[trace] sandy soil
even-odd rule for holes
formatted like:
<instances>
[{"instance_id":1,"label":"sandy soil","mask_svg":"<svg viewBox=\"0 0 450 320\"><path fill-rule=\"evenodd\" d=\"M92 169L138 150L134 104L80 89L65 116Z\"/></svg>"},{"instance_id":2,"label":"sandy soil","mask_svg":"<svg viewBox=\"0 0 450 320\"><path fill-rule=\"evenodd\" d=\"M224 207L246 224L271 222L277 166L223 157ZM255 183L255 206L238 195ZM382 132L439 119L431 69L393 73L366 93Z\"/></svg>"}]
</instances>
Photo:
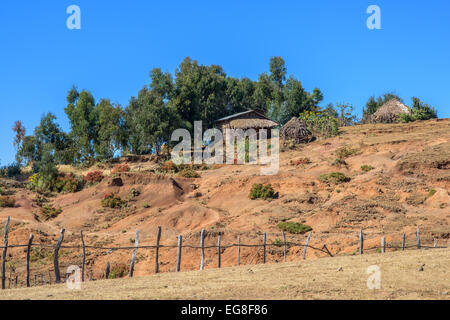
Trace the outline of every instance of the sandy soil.
<instances>
[{"instance_id":1,"label":"sandy soil","mask_svg":"<svg viewBox=\"0 0 450 320\"><path fill-rule=\"evenodd\" d=\"M172 299L335 299L437 299L450 300L450 249L432 249L380 254L316 259L298 262L236 267L212 270L169 273L126 279L100 280L83 283L81 290L69 290L65 284L8 290L0 292L0 299ZM368 266L379 266L381 273L381 289L368 289L367 282L371 274L367 273ZM423 271L418 271L422 267Z\"/></svg>"}]
</instances>

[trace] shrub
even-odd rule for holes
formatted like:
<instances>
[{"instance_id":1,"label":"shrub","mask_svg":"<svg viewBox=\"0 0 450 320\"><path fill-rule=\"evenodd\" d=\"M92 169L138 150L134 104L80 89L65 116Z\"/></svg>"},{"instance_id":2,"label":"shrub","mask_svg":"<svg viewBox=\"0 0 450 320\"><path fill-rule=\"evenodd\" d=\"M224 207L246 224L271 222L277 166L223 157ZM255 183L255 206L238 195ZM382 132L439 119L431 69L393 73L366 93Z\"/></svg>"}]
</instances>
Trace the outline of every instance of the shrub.
<instances>
[{"instance_id":1,"label":"shrub","mask_svg":"<svg viewBox=\"0 0 450 320\"><path fill-rule=\"evenodd\" d=\"M119 164L113 167L115 168L112 169L112 173L114 174L122 172L129 172L130 170L129 165L125 163L126 164Z\"/></svg>"},{"instance_id":2,"label":"shrub","mask_svg":"<svg viewBox=\"0 0 450 320\"><path fill-rule=\"evenodd\" d=\"M375 169L375 168L369 165L362 165L361 168L362 171L367 172L371 171L371 170Z\"/></svg>"},{"instance_id":3,"label":"shrub","mask_svg":"<svg viewBox=\"0 0 450 320\"><path fill-rule=\"evenodd\" d=\"M197 172L192 169L188 168L181 171L180 171L178 175L185 178L199 178L200 176Z\"/></svg>"},{"instance_id":4,"label":"shrub","mask_svg":"<svg viewBox=\"0 0 450 320\"><path fill-rule=\"evenodd\" d=\"M109 208L119 208L124 206L125 202L118 196L116 196L113 192L105 194L101 202L102 207Z\"/></svg>"},{"instance_id":5,"label":"shrub","mask_svg":"<svg viewBox=\"0 0 450 320\"><path fill-rule=\"evenodd\" d=\"M11 197L7 196L0 196L0 207L5 208L11 208L15 206L15 199Z\"/></svg>"},{"instance_id":6,"label":"shrub","mask_svg":"<svg viewBox=\"0 0 450 320\"><path fill-rule=\"evenodd\" d=\"M278 224L278 228L283 231L285 231L294 234L302 234L312 230L312 229L310 226L302 224L295 222L283 222Z\"/></svg>"},{"instance_id":7,"label":"shrub","mask_svg":"<svg viewBox=\"0 0 450 320\"><path fill-rule=\"evenodd\" d=\"M165 162L164 163L161 167L161 171L165 172L166 173L175 173L179 171L179 169L177 165L171 161L170 160Z\"/></svg>"},{"instance_id":8,"label":"shrub","mask_svg":"<svg viewBox=\"0 0 450 320\"><path fill-rule=\"evenodd\" d=\"M140 191L134 188L130 189L130 190L128 194L128 199L130 199L130 200L135 198L139 196L140 195Z\"/></svg>"},{"instance_id":9,"label":"shrub","mask_svg":"<svg viewBox=\"0 0 450 320\"><path fill-rule=\"evenodd\" d=\"M332 137L339 134L338 123L337 119L331 115L327 112L323 112L305 111L299 115L299 119L303 121L314 136Z\"/></svg>"},{"instance_id":10,"label":"shrub","mask_svg":"<svg viewBox=\"0 0 450 320\"><path fill-rule=\"evenodd\" d=\"M326 183L331 183L338 184L350 181L351 179L344 174L340 172L334 172L326 174L322 174L319 176L319 180Z\"/></svg>"},{"instance_id":11,"label":"shrub","mask_svg":"<svg viewBox=\"0 0 450 320\"><path fill-rule=\"evenodd\" d=\"M108 278L110 279L121 278L123 277L129 273L129 266L123 263L116 263L111 266L110 271Z\"/></svg>"},{"instance_id":12,"label":"shrub","mask_svg":"<svg viewBox=\"0 0 450 320\"><path fill-rule=\"evenodd\" d=\"M91 171L93 172L88 172L84 178L84 181L90 185L93 185L101 182L104 178L104 176L102 172L100 171Z\"/></svg>"},{"instance_id":13,"label":"shrub","mask_svg":"<svg viewBox=\"0 0 450 320\"><path fill-rule=\"evenodd\" d=\"M428 196L431 197L436 193L436 190L433 188L432 187L429 191Z\"/></svg>"},{"instance_id":14,"label":"shrub","mask_svg":"<svg viewBox=\"0 0 450 320\"><path fill-rule=\"evenodd\" d=\"M48 220L57 217L62 211L62 209L60 208L54 208L53 206L49 205L44 205L40 210L42 215L44 216L46 220Z\"/></svg>"},{"instance_id":15,"label":"shrub","mask_svg":"<svg viewBox=\"0 0 450 320\"><path fill-rule=\"evenodd\" d=\"M411 108L411 114L408 114L404 113L400 114L400 120L403 122L410 122L418 120L427 120L435 118L437 118L437 110L432 107L426 104L425 104L417 98L413 96L413 105Z\"/></svg>"},{"instance_id":16,"label":"shrub","mask_svg":"<svg viewBox=\"0 0 450 320\"><path fill-rule=\"evenodd\" d=\"M344 159L357 153L359 151L356 149L351 149L346 146L344 146L342 147L337 149L336 152L336 156L337 154L338 159Z\"/></svg>"},{"instance_id":17,"label":"shrub","mask_svg":"<svg viewBox=\"0 0 450 320\"><path fill-rule=\"evenodd\" d=\"M251 192L250 190L249 198L253 200L260 198L265 199L263 200L271 199L275 198L276 195L273 188L272 188L271 184L264 185L262 184L254 184L252 187Z\"/></svg>"},{"instance_id":18,"label":"shrub","mask_svg":"<svg viewBox=\"0 0 450 320\"><path fill-rule=\"evenodd\" d=\"M83 185L83 181L81 178L77 177L72 173L67 174L61 173L60 173L54 182L53 186L52 187L53 191L55 191L61 193L73 193L82 189Z\"/></svg>"},{"instance_id":19,"label":"shrub","mask_svg":"<svg viewBox=\"0 0 450 320\"><path fill-rule=\"evenodd\" d=\"M340 167L342 166L346 166L348 165L344 159L338 158L332 163L332 166L336 166Z\"/></svg>"},{"instance_id":20,"label":"shrub","mask_svg":"<svg viewBox=\"0 0 450 320\"><path fill-rule=\"evenodd\" d=\"M291 160L290 163L291 165L295 166L304 165L302 164L307 164L311 163L310 159L306 157L304 158L297 159L295 160Z\"/></svg>"},{"instance_id":21,"label":"shrub","mask_svg":"<svg viewBox=\"0 0 450 320\"><path fill-rule=\"evenodd\" d=\"M21 168L20 164L17 163L13 163L13 164L6 166L1 167L0 170L0 175L1 177L12 178L17 176L21 174Z\"/></svg>"}]
</instances>

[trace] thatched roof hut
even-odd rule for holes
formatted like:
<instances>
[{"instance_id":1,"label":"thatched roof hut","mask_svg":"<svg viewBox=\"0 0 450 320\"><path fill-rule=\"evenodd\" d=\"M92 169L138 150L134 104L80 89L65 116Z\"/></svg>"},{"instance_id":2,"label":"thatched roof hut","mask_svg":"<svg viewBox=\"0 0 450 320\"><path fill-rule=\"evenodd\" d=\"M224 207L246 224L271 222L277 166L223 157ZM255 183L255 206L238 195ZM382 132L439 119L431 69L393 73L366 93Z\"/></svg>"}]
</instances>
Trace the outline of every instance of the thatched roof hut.
<instances>
[{"instance_id":1,"label":"thatched roof hut","mask_svg":"<svg viewBox=\"0 0 450 320\"><path fill-rule=\"evenodd\" d=\"M223 130L227 128L236 129L241 129L245 130L251 128L257 131L261 129L269 129L277 127L279 124L266 117L262 112L255 110L250 110L243 112L239 113L216 120L216 126Z\"/></svg>"},{"instance_id":2,"label":"thatched roof hut","mask_svg":"<svg viewBox=\"0 0 450 320\"><path fill-rule=\"evenodd\" d=\"M391 99L382 106L373 114L371 118L371 122L382 123L390 123L397 122L400 118L400 114L404 113L409 114L411 113L410 109L405 105L397 99Z\"/></svg>"},{"instance_id":3,"label":"thatched roof hut","mask_svg":"<svg viewBox=\"0 0 450 320\"><path fill-rule=\"evenodd\" d=\"M302 143L309 143L312 139L312 133L307 129L305 124L302 121L295 117L294 117L286 123L280 130L280 138L285 141L290 140L297 144Z\"/></svg>"}]
</instances>

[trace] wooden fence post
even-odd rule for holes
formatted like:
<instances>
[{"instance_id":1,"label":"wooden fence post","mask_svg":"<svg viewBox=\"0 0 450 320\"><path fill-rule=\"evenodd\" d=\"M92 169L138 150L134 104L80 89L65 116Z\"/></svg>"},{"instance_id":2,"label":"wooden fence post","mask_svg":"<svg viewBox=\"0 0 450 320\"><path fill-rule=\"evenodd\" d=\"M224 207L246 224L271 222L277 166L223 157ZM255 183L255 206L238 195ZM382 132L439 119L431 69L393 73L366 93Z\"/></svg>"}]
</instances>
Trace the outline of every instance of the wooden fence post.
<instances>
[{"instance_id":1,"label":"wooden fence post","mask_svg":"<svg viewBox=\"0 0 450 320\"><path fill-rule=\"evenodd\" d=\"M267 263L266 262L266 242L267 238L266 233L264 233L263 244L263 264Z\"/></svg>"},{"instance_id":2,"label":"wooden fence post","mask_svg":"<svg viewBox=\"0 0 450 320\"><path fill-rule=\"evenodd\" d=\"M204 251L204 235L205 231L203 228L201 231L200 241L201 249L201 261L200 270L204 270L204 260L205 256Z\"/></svg>"},{"instance_id":3,"label":"wooden fence post","mask_svg":"<svg viewBox=\"0 0 450 320\"><path fill-rule=\"evenodd\" d=\"M364 236L362 230L363 229L360 229L359 240L360 243L359 248L360 246L359 251L360 255L364 254L363 253L364 240Z\"/></svg>"},{"instance_id":4,"label":"wooden fence post","mask_svg":"<svg viewBox=\"0 0 450 320\"><path fill-rule=\"evenodd\" d=\"M436 248L437 246L437 240L438 239L434 238L433 247Z\"/></svg>"},{"instance_id":5,"label":"wooden fence post","mask_svg":"<svg viewBox=\"0 0 450 320\"><path fill-rule=\"evenodd\" d=\"M418 226L417 228L416 234L417 248L419 249L421 248L420 235L420 230Z\"/></svg>"},{"instance_id":6,"label":"wooden fence post","mask_svg":"<svg viewBox=\"0 0 450 320\"><path fill-rule=\"evenodd\" d=\"M133 251L132 256L130 267L129 276L130 278L133 277L135 261L136 260L136 256L139 243L139 232L140 231L136 230L135 239L135 243Z\"/></svg>"},{"instance_id":7,"label":"wooden fence post","mask_svg":"<svg viewBox=\"0 0 450 320\"><path fill-rule=\"evenodd\" d=\"M284 231L282 231L282 235L284 243L284 253L283 251L284 257L284 262L286 262L287 258L287 245L286 236Z\"/></svg>"},{"instance_id":8,"label":"wooden fence post","mask_svg":"<svg viewBox=\"0 0 450 320\"><path fill-rule=\"evenodd\" d=\"M82 246L82 266L81 277L81 281L84 282L85 274L85 260L86 258L85 245L83 233L83 231L80 231Z\"/></svg>"},{"instance_id":9,"label":"wooden fence post","mask_svg":"<svg viewBox=\"0 0 450 320\"><path fill-rule=\"evenodd\" d=\"M4 241L2 257L2 289L6 289L6 259L8 243L8 235L9 231L10 217L8 216L5 224L4 237Z\"/></svg>"},{"instance_id":10,"label":"wooden fence post","mask_svg":"<svg viewBox=\"0 0 450 320\"><path fill-rule=\"evenodd\" d=\"M303 254L303 260L307 259L306 258L306 254L307 248L309 245L309 243L312 232L309 232L309 233L306 240L304 247Z\"/></svg>"},{"instance_id":11,"label":"wooden fence post","mask_svg":"<svg viewBox=\"0 0 450 320\"><path fill-rule=\"evenodd\" d=\"M111 263L107 262L105 270L105 279L108 279L109 278L110 270L110 264Z\"/></svg>"},{"instance_id":12,"label":"wooden fence post","mask_svg":"<svg viewBox=\"0 0 450 320\"><path fill-rule=\"evenodd\" d=\"M181 266L181 262L182 244L182 235L179 235L178 238L178 244L177 259L176 268L176 272L180 272Z\"/></svg>"},{"instance_id":13,"label":"wooden fence post","mask_svg":"<svg viewBox=\"0 0 450 320\"><path fill-rule=\"evenodd\" d=\"M37 286L37 276L39 275L35 274L34 279L34 285Z\"/></svg>"},{"instance_id":14,"label":"wooden fence post","mask_svg":"<svg viewBox=\"0 0 450 320\"><path fill-rule=\"evenodd\" d=\"M406 241L406 237L405 233L403 233L402 242L402 251L406 250L405 249Z\"/></svg>"},{"instance_id":15,"label":"wooden fence post","mask_svg":"<svg viewBox=\"0 0 450 320\"><path fill-rule=\"evenodd\" d=\"M384 255L385 251L385 244L386 246L385 241L385 237L382 237L381 242L381 251Z\"/></svg>"},{"instance_id":16,"label":"wooden fence post","mask_svg":"<svg viewBox=\"0 0 450 320\"><path fill-rule=\"evenodd\" d=\"M156 242L155 259L155 273L159 273L159 250L161 234L162 230L161 226L159 226L158 229Z\"/></svg>"},{"instance_id":17,"label":"wooden fence post","mask_svg":"<svg viewBox=\"0 0 450 320\"><path fill-rule=\"evenodd\" d=\"M29 287L30 287L30 255L33 238L33 235L31 234L28 241L26 259L26 286Z\"/></svg>"},{"instance_id":18,"label":"wooden fence post","mask_svg":"<svg viewBox=\"0 0 450 320\"><path fill-rule=\"evenodd\" d=\"M59 264L58 259L58 253L61 246L62 242L64 238L65 229L63 227L60 232L60 236L54 250L54 265L55 279L55 283L59 283L61 279L60 276Z\"/></svg>"},{"instance_id":19,"label":"wooden fence post","mask_svg":"<svg viewBox=\"0 0 450 320\"><path fill-rule=\"evenodd\" d=\"M221 268L221 237L219 233L218 238L218 245L217 243L218 249L218 268Z\"/></svg>"},{"instance_id":20,"label":"wooden fence post","mask_svg":"<svg viewBox=\"0 0 450 320\"><path fill-rule=\"evenodd\" d=\"M240 266L240 249L241 251L240 242L240 237L238 237L238 266Z\"/></svg>"}]
</instances>

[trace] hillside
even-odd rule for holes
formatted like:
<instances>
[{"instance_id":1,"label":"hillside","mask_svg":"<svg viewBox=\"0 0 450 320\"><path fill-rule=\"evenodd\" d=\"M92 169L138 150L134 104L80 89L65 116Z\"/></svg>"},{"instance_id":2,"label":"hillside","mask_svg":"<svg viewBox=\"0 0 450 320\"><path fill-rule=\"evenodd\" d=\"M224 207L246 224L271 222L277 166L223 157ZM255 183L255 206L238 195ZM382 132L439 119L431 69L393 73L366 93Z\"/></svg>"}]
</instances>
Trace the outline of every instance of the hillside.
<instances>
[{"instance_id":1,"label":"hillside","mask_svg":"<svg viewBox=\"0 0 450 320\"><path fill-rule=\"evenodd\" d=\"M81 290L69 290L65 284L8 290L1 293L0 299L164 299L319 299L437 299L450 300L450 249L437 249L433 250L398 252L381 255L377 254L362 256L354 256L326 258L281 264L260 265L178 273L166 273L157 275L127 279L102 280L84 283ZM369 276L366 272L367 268L373 265L379 266L381 271L381 288L377 290L369 290L366 283ZM418 270L424 264L423 271Z\"/></svg>"},{"instance_id":2,"label":"hillside","mask_svg":"<svg viewBox=\"0 0 450 320\"><path fill-rule=\"evenodd\" d=\"M280 153L280 170L276 176L259 176L259 166L242 165L224 166L198 171L200 178L191 179L158 173L158 164L149 157L129 159L131 172L116 175L122 180L122 186L114 185L109 175L112 167L106 165L75 172L80 175L99 168L108 176L99 184L76 193L56 195L45 200L64 211L56 217L47 221L39 213L39 202L36 194L10 181L3 180L0 184L16 197L16 208L0 208L0 219L3 226L7 216L11 217L10 245L26 243L31 232L35 235L35 243L55 245L62 227L67 230L63 245L80 246L80 230L84 231L86 244L106 247L132 246L136 228L140 233L140 245L155 245L157 226L162 226L161 244L176 245L176 236L181 234L185 244L198 245L200 229L206 228L206 245L217 244L217 235L221 234L223 244L235 243L240 235L242 243L261 244L264 231L270 243L282 237L277 223L288 221L304 223L312 227L313 231L310 245L321 248L325 244L334 255L354 255L358 248L358 234L360 227L365 231L367 247L379 246L381 236L385 236L389 245L400 245L402 233L406 233L408 245L414 244L416 227L420 225L423 244L432 245L435 238L439 246L448 246L450 239L450 118L402 124L377 124L341 128L342 134L337 137L319 140ZM132 250L115 250L89 249L87 253L87 273L90 279L101 279L107 262L121 262L129 264ZM49 271L53 270L52 248L35 249L32 255L31 272L48 278ZM8 249L8 272L11 276L18 275L19 286L24 286L25 256L24 248ZM138 251L135 276L154 274L154 250L143 249ZM130 200L125 209L105 209L99 204L105 193L112 192L127 200L133 187L140 194ZM270 183L278 194L279 198L269 201L248 199L249 191L254 183ZM175 271L176 248L162 248L160 254L160 271ZM182 270L197 270L200 262L200 251L187 248L183 250ZM62 274L69 265L81 263L81 250L65 248L60 251ZM254 248L242 248L241 263L260 263L263 255ZM343 183L323 182L319 176L332 172L341 172L352 180ZM236 248L223 249L222 266L229 267L236 265ZM217 249L206 249L206 270L217 266ZM268 252L268 262L280 262L283 258L282 249L272 248ZM291 247L286 260L295 262L300 259L302 248ZM322 252L308 249L307 260L327 256ZM305 235L288 234L288 241L304 242ZM344 162L336 162L338 150L347 154ZM449 257L446 252L436 257ZM362 166L372 170L363 171Z\"/></svg>"}]
</instances>

